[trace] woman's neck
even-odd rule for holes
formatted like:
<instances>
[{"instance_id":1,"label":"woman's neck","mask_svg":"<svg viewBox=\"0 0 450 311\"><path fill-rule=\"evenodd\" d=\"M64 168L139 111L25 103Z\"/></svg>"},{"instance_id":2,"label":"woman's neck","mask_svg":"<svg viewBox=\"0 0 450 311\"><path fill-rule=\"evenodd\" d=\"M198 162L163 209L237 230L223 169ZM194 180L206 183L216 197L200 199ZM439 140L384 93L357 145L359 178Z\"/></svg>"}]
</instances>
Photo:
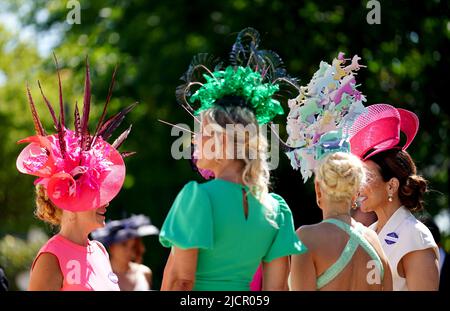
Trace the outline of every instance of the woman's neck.
<instances>
[{"instance_id":1,"label":"woman's neck","mask_svg":"<svg viewBox=\"0 0 450 311\"><path fill-rule=\"evenodd\" d=\"M83 246L87 246L88 240L88 236L89 232L84 232L75 228L72 226L64 226L64 224L59 232L60 235L74 243Z\"/></svg>"},{"instance_id":2,"label":"woman's neck","mask_svg":"<svg viewBox=\"0 0 450 311\"><path fill-rule=\"evenodd\" d=\"M127 272L130 268L130 262L124 261L125 260L116 259L115 257L111 256L111 260L110 260L112 268L115 273L120 273L122 274Z\"/></svg>"},{"instance_id":3,"label":"woman's neck","mask_svg":"<svg viewBox=\"0 0 450 311\"><path fill-rule=\"evenodd\" d=\"M229 164L221 167L214 172L216 178L221 179L240 184L244 183L242 178L243 164L239 163L233 161Z\"/></svg>"},{"instance_id":4,"label":"woman's neck","mask_svg":"<svg viewBox=\"0 0 450 311\"><path fill-rule=\"evenodd\" d=\"M378 234L396 211L400 208L401 204L401 203L398 199L394 199L393 202L389 202L384 206L382 206L374 210L376 214L378 219L377 224L375 230Z\"/></svg>"},{"instance_id":5,"label":"woman's neck","mask_svg":"<svg viewBox=\"0 0 450 311\"><path fill-rule=\"evenodd\" d=\"M323 219L327 219L332 218L338 219L350 224L351 222L350 207L348 203L325 202L324 202L321 207L323 211Z\"/></svg>"}]
</instances>

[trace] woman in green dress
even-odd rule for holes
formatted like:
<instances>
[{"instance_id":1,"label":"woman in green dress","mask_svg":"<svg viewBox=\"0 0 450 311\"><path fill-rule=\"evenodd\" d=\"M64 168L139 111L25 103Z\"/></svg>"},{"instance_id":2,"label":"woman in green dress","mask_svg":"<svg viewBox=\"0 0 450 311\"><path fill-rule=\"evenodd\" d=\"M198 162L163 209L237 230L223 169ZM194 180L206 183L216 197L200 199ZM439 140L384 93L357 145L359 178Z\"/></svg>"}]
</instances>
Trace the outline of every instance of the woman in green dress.
<instances>
[{"instance_id":1,"label":"woman in green dress","mask_svg":"<svg viewBox=\"0 0 450 311\"><path fill-rule=\"evenodd\" d=\"M200 101L201 105L198 109L192 109L199 117L201 128L194 140L197 165L200 169L213 171L215 179L200 184L194 181L187 183L177 196L161 229L160 242L171 250L164 272L161 290L235 290L248 291L253 275L262 261L264 274L263 290L287 290L287 278L289 271L289 255L303 253L306 249L295 234L291 211L282 197L268 191L270 177L267 160L267 141L261 126L283 112L280 103L272 98L279 86L275 83L265 83L278 68L257 50L259 38L254 29L245 29L238 36L232 52L235 64L223 70L216 70L205 77L207 81L190 97L191 104ZM207 67L200 64L197 56L185 76L186 86L177 90L182 91L180 98L185 98L195 70ZM249 39L253 49L252 57L241 60L244 39ZM245 62L246 67L238 65Z\"/></svg>"}]
</instances>

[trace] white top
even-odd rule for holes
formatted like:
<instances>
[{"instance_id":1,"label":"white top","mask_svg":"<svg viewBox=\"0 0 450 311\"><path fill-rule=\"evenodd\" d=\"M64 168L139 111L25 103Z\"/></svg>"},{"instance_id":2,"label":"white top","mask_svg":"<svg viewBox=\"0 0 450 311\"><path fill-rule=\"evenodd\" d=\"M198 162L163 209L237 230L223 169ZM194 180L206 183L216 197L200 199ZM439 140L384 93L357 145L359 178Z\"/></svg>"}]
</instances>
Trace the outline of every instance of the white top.
<instances>
[{"instance_id":1,"label":"white top","mask_svg":"<svg viewBox=\"0 0 450 311\"><path fill-rule=\"evenodd\" d=\"M402 205L390 218L381 230L378 235L380 242L389 262L392 274L393 282L393 290L398 291L407 291L408 289L405 278L401 277L398 273L398 264L403 257L410 252L429 248L433 248L439 260L439 251L437 246L429 229L424 224L417 220L409 210ZM369 228L376 231L378 222L374 222Z\"/></svg>"}]
</instances>

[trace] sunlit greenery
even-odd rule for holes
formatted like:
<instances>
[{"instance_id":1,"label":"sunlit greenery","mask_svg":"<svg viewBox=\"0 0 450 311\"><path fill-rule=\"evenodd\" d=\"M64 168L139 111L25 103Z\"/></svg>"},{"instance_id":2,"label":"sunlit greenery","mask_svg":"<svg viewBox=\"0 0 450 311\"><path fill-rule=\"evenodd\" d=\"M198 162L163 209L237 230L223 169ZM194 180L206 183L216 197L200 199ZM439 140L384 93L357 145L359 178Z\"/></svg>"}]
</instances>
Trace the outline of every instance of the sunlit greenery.
<instances>
[{"instance_id":1,"label":"sunlit greenery","mask_svg":"<svg viewBox=\"0 0 450 311\"><path fill-rule=\"evenodd\" d=\"M133 122L133 130L123 148L139 152L135 157L127 159L127 179L124 188L108 209L110 217L115 218L132 213L145 213L160 227L176 194L187 181L197 177L191 170L188 161L176 161L170 157L170 128L157 122L158 118L173 122L191 123L190 117L175 103L174 91L193 54L204 51L226 58L238 31L250 25L259 30L265 47L277 51L283 58L289 71L306 83L318 68L320 60L330 61L341 50L348 56L358 53L367 67L358 72L359 88L368 97L368 104L384 102L416 112L421 122L419 134L409 149L421 173L428 179L433 190L426 198L427 208L432 215L448 207L449 137L449 121L446 91L448 87L448 52L443 51L450 37L450 29L446 1L431 0L420 3L405 1L381 1L381 25L368 25L366 1L283 1L279 0L185 1L105 0L81 1L81 24L66 24L67 1L29 0L9 1L8 9L19 16L24 25L33 25L38 31L45 32L57 28L62 31L60 42L54 50L61 65L65 101L73 107L76 100L82 102L84 60L87 54L92 68L93 104L92 120L96 120L106 97L111 74L115 64L120 65L110 113L135 101L141 102L124 122L123 129ZM39 78L52 102L57 101L57 83L55 69L51 55L39 56L34 45L16 41L17 34L9 33L0 26L0 72L7 78L0 88L0 233L25 233L31 224L42 225L32 216L33 204L32 177L19 174L15 168L15 160L21 148L14 141L34 133L25 95L25 84L29 82L46 125L50 129L50 120L42 102L36 82ZM286 198L293 211L297 225L320 221L320 211L316 208L312 183L303 184L299 173L291 170L288 159L282 155L279 169L274 173L273 188ZM152 238L146 238L148 248L145 261L154 270L155 286L159 286L167 252Z\"/></svg>"}]
</instances>

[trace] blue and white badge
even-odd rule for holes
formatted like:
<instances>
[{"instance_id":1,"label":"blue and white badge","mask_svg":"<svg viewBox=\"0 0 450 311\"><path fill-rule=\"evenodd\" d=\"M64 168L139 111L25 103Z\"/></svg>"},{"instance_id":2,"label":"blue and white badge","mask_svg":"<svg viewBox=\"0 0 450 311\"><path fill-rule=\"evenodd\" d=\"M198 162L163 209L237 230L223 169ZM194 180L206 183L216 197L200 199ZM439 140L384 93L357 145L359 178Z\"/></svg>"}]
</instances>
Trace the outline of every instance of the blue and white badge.
<instances>
[{"instance_id":1,"label":"blue and white badge","mask_svg":"<svg viewBox=\"0 0 450 311\"><path fill-rule=\"evenodd\" d=\"M399 237L397 233L393 232L391 232L387 234L385 239L384 239L387 244L390 245L395 244L397 241Z\"/></svg>"},{"instance_id":2,"label":"blue and white badge","mask_svg":"<svg viewBox=\"0 0 450 311\"><path fill-rule=\"evenodd\" d=\"M111 271L108 275L108 277L112 283L113 282L114 284L118 284L118 278L116 274Z\"/></svg>"}]
</instances>

